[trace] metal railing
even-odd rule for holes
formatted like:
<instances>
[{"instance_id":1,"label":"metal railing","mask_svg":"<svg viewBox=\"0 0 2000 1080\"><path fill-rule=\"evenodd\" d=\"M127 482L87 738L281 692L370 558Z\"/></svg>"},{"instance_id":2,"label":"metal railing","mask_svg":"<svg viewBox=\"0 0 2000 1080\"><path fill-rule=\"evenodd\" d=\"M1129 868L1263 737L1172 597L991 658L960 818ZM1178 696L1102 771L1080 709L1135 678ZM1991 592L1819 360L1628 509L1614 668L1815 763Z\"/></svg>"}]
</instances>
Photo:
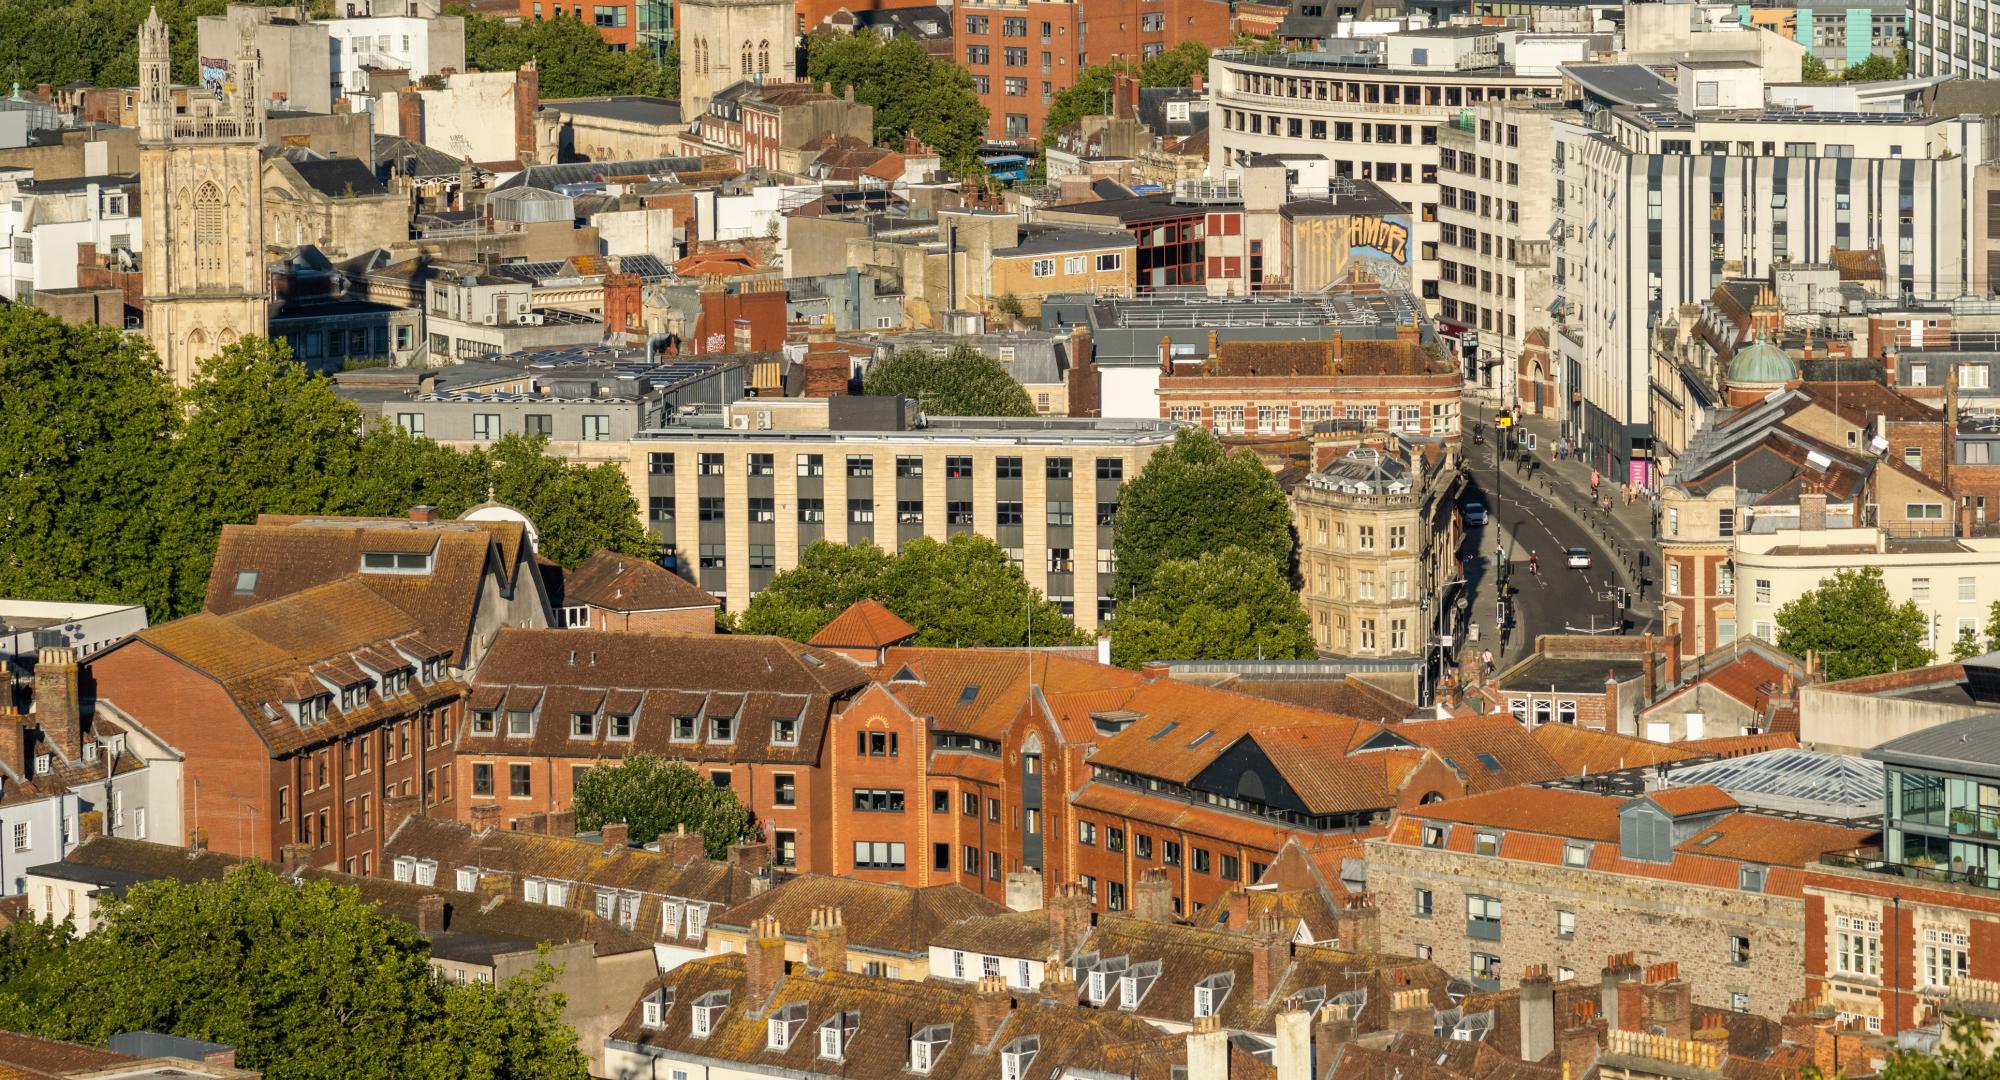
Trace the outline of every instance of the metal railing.
<instances>
[{"instance_id":1,"label":"metal railing","mask_svg":"<svg viewBox=\"0 0 2000 1080\"><path fill-rule=\"evenodd\" d=\"M1957 868L1928 864L1890 861L1880 847L1865 847L1822 853L1819 861L1825 865L1917 880L1959 885L2000 891L2000 872L1974 868Z\"/></svg>"},{"instance_id":2,"label":"metal railing","mask_svg":"<svg viewBox=\"0 0 2000 1080\"><path fill-rule=\"evenodd\" d=\"M1967 809L1951 809L1948 816L1950 831L1955 835L1971 835L2000 840L2000 811L1991 811Z\"/></svg>"}]
</instances>

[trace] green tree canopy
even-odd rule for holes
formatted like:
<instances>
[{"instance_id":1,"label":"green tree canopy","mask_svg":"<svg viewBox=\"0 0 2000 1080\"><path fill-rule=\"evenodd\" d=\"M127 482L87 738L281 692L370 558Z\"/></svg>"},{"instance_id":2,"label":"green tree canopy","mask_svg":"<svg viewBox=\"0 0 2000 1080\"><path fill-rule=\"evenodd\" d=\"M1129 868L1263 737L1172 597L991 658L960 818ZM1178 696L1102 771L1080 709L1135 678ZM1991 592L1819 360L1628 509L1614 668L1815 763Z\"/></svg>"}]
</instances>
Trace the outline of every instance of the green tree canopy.
<instances>
[{"instance_id":1,"label":"green tree canopy","mask_svg":"<svg viewBox=\"0 0 2000 1080\"><path fill-rule=\"evenodd\" d=\"M1079 71L1074 82L1054 94L1043 124L1042 140L1043 146L1053 146L1063 129L1085 116L1109 115L1115 78L1118 72L1136 70L1141 87L1190 87L1194 73L1206 73L1209 48L1199 41L1189 40L1139 63L1121 60L1087 67Z\"/></svg>"},{"instance_id":2,"label":"green tree canopy","mask_svg":"<svg viewBox=\"0 0 2000 1080\"><path fill-rule=\"evenodd\" d=\"M1975 629L1968 627L1963 630L1953 644L1951 655L1952 661L1960 661L1978 656L1987 651Z\"/></svg>"},{"instance_id":3,"label":"green tree canopy","mask_svg":"<svg viewBox=\"0 0 2000 1080\"><path fill-rule=\"evenodd\" d=\"M1927 618L1912 600L1895 606L1884 585L1880 568L1842 569L1813 590L1782 606L1776 615L1779 647L1800 656L1809 650L1821 655L1828 680L1840 680L1923 666L1932 662L1933 654L1923 646Z\"/></svg>"},{"instance_id":4,"label":"green tree canopy","mask_svg":"<svg viewBox=\"0 0 2000 1080\"><path fill-rule=\"evenodd\" d=\"M1294 549L1289 502L1269 470L1249 453L1230 453L1214 434L1204 429L1181 429L1173 446L1157 452L1135 478L1128 480L1121 491L1114 544L1118 562L1118 587L1122 598L1146 591L1157 566L1170 559L1189 559L1232 546L1271 559L1285 577L1290 578Z\"/></svg>"},{"instance_id":5,"label":"green tree canopy","mask_svg":"<svg viewBox=\"0 0 2000 1080\"><path fill-rule=\"evenodd\" d=\"M159 482L171 461L171 440L182 419L176 397L143 340L104 327L67 325L38 309L12 304L0 306L0 439L0 594L34 599L139 602L156 611L166 608L171 591L157 556L159 533Z\"/></svg>"},{"instance_id":6,"label":"green tree canopy","mask_svg":"<svg viewBox=\"0 0 2000 1080\"><path fill-rule=\"evenodd\" d=\"M942 355L920 347L906 347L871 365L862 380L866 395L903 395L928 413L947 416L1035 416L1034 407L1023 387L995 360L965 344L958 344Z\"/></svg>"},{"instance_id":7,"label":"green tree canopy","mask_svg":"<svg viewBox=\"0 0 2000 1080\"><path fill-rule=\"evenodd\" d=\"M1233 546L1193 558L1171 559L1158 564L1148 589L1120 607L1112 628L1113 662L1132 667L1154 660L1299 659L1317 655L1308 618L1274 559Z\"/></svg>"},{"instance_id":8,"label":"green tree canopy","mask_svg":"<svg viewBox=\"0 0 2000 1080\"><path fill-rule=\"evenodd\" d=\"M942 543L927 537L910 541L893 557L871 544L847 546L820 541L809 546L794 569L777 574L736 621L739 632L777 635L806 642L852 602L874 598L918 630L918 645L962 647L1037 645L1079 644L1088 640L1062 611L1030 585L1002 548L988 538L961 533Z\"/></svg>"},{"instance_id":9,"label":"green tree canopy","mask_svg":"<svg viewBox=\"0 0 2000 1080\"><path fill-rule=\"evenodd\" d=\"M241 1064L276 1080L434 1076L582 1080L587 1070L574 1032L560 1021L561 999L547 991L548 969L509 986L447 985L432 978L426 940L410 925L382 917L352 889L320 879L293 886L257 863L233 869L222 880L189 885L166 880L138 885L122 900L109 902L104 923L87 938L61 943L9 934L0 949L26 951L24 960L0 959L0 1025L48 1037L101 1043L117 1032L151 1030L233 1045Z\"/></svg>"},{"instance_id":10,"label":"green tree canopy","mask_svg":"<svg viewBox=\"0 0 2000 1080\"><path fill-rule=\"evenodd\" d=\"M617 765L596 767L586 771L576 784L574 804L578 830L595 830L608 823L625 822L631 842L647 843L682 826L703 837L709 858L723 859L731 845L756 836L750 813L730 788L719 787L686 763L641 753L626 758Z\"/></svg>"},{"instance_id":11,"label":"green tree canopy","mask_svg":"<svg viewBox=\"0 0 2000 1080\"><path fill-rule=\"evenodd\" d=\"M873 107L875 143L899 147L907 132L937 151L947 168L957 176L984 175L975 152L985 133L989 115L973 90L970 73L952 62L931 57L914 38L902 34L886 41L873 33L817 33L808 38L807 75L816 85L834 94L853 88L856 100Z\"/></svg>"},{"instance_id":12,"label":"green tree canopy","mask_svg":"<svg viewBox=\"0 0 2000 1080\"><path fill-rule=\"evenodd\" d=\"M531 59L536 62L541 96L547 99L618 95L645 95L678 97L678 60L674 62L673 73L642 51L612 52L595 26L566 15L516 22L476 15L459 6L451 10L466 19L466 64L483 71L507 71L521 67Z\"/></svg>"},{"instance_id":13,"label":"green tree canopy","mask_svg":"<svg viewBox=\"0 0 2000 1080\"><path fill-rule=\"evenodd\" d=\"M252 521L260 513L323 513L396 517L425 502L454 517L492 496L516 506L536 522L545 556L570 567L602 548L643 556L656 550L617 464L584 465L546 456L546 443L519 435L465 452L406 434L333 394L328 379L307 373L281 346L255 337L236 342L203 364L192 387L177 394L141 340L96 327L71 327L33 308L0 305L0 457L0 591L23 598L144 604L155 622L199 610L222 525Z\"/></svg>"}]
</instances>

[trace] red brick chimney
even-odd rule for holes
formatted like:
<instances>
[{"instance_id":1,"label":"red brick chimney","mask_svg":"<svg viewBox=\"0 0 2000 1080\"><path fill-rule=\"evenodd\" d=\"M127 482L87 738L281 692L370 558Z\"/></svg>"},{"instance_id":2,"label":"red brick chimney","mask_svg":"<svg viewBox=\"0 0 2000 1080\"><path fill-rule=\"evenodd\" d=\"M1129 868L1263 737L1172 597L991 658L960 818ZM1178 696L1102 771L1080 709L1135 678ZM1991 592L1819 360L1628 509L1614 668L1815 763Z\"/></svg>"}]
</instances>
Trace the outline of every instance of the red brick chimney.
<instances>
[{"instance_id":1,"label":"red brick chimney","mask_svg":"<svg viewBox=\"0 0 2000 1080\"><path fill-rule=\"evenodd\" d=\"M1071 882L1057 887L1046 906L1051 935L1051 948L1058 959L1065 960L1075 953L1091 931L1091 901L1088 892L1079 884Z\"/></svg>"},{"instance_id":2,"label":"red brick chimney","mask_svg":"<svg viewBox=\"0 0 2000 1080\"><path fill-rule=\"evenodd\" d=\"M1261 1004L1270 1000L1291 957L1290 943L1276 916L1266 913L1260 917L1252 933L1253 989L1253 1002Z\"/></svg>"},{"instance_id":3,"label":"red brick chimney","mask_svg":"<svg viewBox=\"0 0 2000 1080\"><path fill-rule=\"evenodd\" d=\"M24 778L32 776L32 769L28 757L26 728L29 720L9 705L0 704L0 764Z\"/></svg>"},{"instance_id":4,"label":"red brick chimney","mask_svg":"<svg viewBox=\"0 0 2000 1080\"><path fill-rule=\"evenodd\" d=\"M445 918L446 900L443 895L433 893L419 897L417 901L415 925L420 932L442 932L445 928Z\"/></svg>"},{"instance_id":5,"label":"red brick chimney","mask_svg":"<svg viewBox=\"0 0 2000 1080\"><path fill-rule=\"evenodd\" d=\"M1072 417L1096 417L1101 415L1101 399L1100 376L1094 357L1094 348L1089 327L1081 323L1071 328L1069 351L1071 364L1066 376L1068 393L1068 415Z\"/></svg>"},{"instance_id":6,"label":"red brick chimney","mask_svg":"<svg viewBox=\"0 0 2000 1080\"><path fill-rule=\"evenodd\" d=\"M423 102L416 86L411 85L401 88L398 94L398 123L400 136L415 142L422 142L424 135L424 115Z\"/></svg>"},{"instance_id":7,"label":"red brick chimney","mask_svg":"<svg viewBox=\"0 0 2000 1080\"><path fill-rule=\"evenodd\" d=\"M411 522L421 524L431 524L437 520L437 509L435 505L422 504L412 507L408 512L408 517Z\"/></svg>"},{"instance_id":8,"label":"red brick chimney","mask_svg":"<svg viewBox=\"0 0 2000 1080\"><path fill-rule=\"evenodd\" d=\"M33 678L35 720L45 737L70 761L81 760L81 751L79 670L76 649L65 646L46 646L39 649Z\"/></svg>"},{"instance_id":9,"label":"red brick chimney","mask_svg":"<svg viewBox=\"0 0 2000 1080\"><path fill-rule=\"evenodd\" d=\"M1338 947L1341 951L1352 954L1371 955L1377 953L1380 947L1380 912L1366 895L1350 897L1337 914L1335 925Z\"/></svg>"},{"instance_id":10,"label":"red brick chimney","mask_svg":"<svg viewBox=\"0 0 2000 1080\"><path fill-rule=\"evenodd\" d=\"M753 923L746 945L745 962L745 986L748 1008L754 1013L763 1009L785 974L785 958L786 946L779 921L775 916L767 915Z\"/></svg>"},{"instance_id":11,"label":"red brick chimney","mask_svg":"<svg viewBox=\"0 0 2000 1080\"><path fill-rule=\"evenodd\" d=\"M770 865L771 857L771 850L768 844L756 842L733 844L728 851L728 862L752 874L760 873Z\"/></svg>"},{"instance_id":12,"label":"red brick chimney","mask_svg":"<svg viewBox=\"0 0 2000 1080\"><path fill-rule=\"evenodd\" d=\"M684 823L676 826L675 833L661 835L658 839L660 850L669 856L677 867L705 858L705 840L700 834L688 832Z\"/></svg>"},{"instance_id":13,"label":"red brick chimney","mask_svg":"<svg viewBox=\"0 0 2000 1080\"><path fill-rule=\"evenodd\" d=\"M977 991L972 1008L973 1046L978 1049L990 1046L1013 1008L1013 1002L1003 977L996 975L982 975L978 982Z\"/></svg>"},{"instance_id":14,"label":"red brick chimney","mask_svg":"<svg viewBox=\"0 0 2000 1080\"><path fill-rule=\"evenodd\" d=\"M539 74L536 61L532 58L517 70L515 93L515 140L517 157L524 162L533 160L536 152L535 118L539 107Z\"/></svg>"},{"instance_id":15,"label":"red brick chimney","mask_svg":"<svg viewBox=\"0 0 2000 1080\"><path fill-rule=\"evenodd\" d=\"M603 847L607 853L624 849L629 846L629 827L627 822L606 822L600 828Z\"/></svg>"}]
</instances>

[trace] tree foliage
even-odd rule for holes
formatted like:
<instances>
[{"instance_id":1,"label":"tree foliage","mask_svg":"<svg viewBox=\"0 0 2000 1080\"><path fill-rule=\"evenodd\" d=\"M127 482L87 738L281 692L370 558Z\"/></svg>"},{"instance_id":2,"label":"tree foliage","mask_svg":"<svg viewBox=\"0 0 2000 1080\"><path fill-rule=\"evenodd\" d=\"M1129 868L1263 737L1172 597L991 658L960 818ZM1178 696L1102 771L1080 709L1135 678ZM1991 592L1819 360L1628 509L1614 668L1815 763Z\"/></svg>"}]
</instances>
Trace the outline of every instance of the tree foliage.
<instances>
[{"instance_id":1,"label":"tree foliage","mask_svg":"<svg viewBox=\"0 0 2000 1080\"><path fill-rule=\"evenodd\" d=\"M1978 656L1987 651L1978 634L1973 628L1968 627L1963 630L1953 644L1951 655L1952 661L1960 661Z\"/></svg>"},{"instance_id":2,"label":"tree foliage","mask_svg":"<svg viewBox=\"0 0 2000 1080\"><path fill-rule=\"evenodd\" d=\"M156 0L70 0L52 4L42 0L0 0L0 82L17 82L26 87L82 82L100 86L135 86L137 82L137 32ZM224 14L229 0L157 0L160 17L170 31L172 74L176 82L197 83L197 19Z\"/></svg>"},{"instance_id":3,"label":"tree foliage","mask_svg":"<svg viewBox=\"0 0 2000 1080\"><path fill-rule=\"evenodd\" d=\"M1235 546L1220 551L1164 561L1154 572L1148 589L1120 607L1112 628L1113 662L1134 667L1151 660L1240 659L1296 659L1316 656L1308 617L1274 559Z\"/></svg>"},{"instance_id":4,"label":"tree foliage","mask_svg":"<svg viewBox=\"0 0 2000 1080\"><path fill-rule=\"evenodd\" d=\"M1923 646L1927 618L1912 600L1894 605L1884 585L1880 568L1841 569L1818 587L1783 605L1777 613L1778 646L1799 656L1810 650L1823 657L1825 674L1832 681L1924 666L1932 661L1934 655Z\"/></svg>"},{"instance_id":5,"label":"tree foliage","mask_svg":"<svg viewBox=\"0 0 2000 1080\"><path fill-rule=\"evenodd\" d=\"M908 132L936 151L947 168L956 176L984 175L975 153L986 129L989 114L974 92L970 74L952 62L934 58L913 38L902 34L886 41L872 33L819 33L808 38L807 74L816 86L837 94L852 88L856 100L873 107L875 143L898 147Z\"/></svg>"},{"instance_id":6,"label":"tree foliage","mask_svg":"<svg viewBox=\"0 0 2000 1080\"><path fill-rule=\"evenodd\" d=\"M1206 72L1209 48L1199 41L1187 40L1170 49L1135 63L1128 59L1087 67L1080 71L1072 85L1056 92L1044 119L1042 141L1044 146L1053 146L1064 128L1086 116L1109 114L1115 78L1120 71L1135 71L1141 87L1190 87L1193 74Z\"/></svg>"},{"instance_id":7,"label":"tree foliage","mask_svg":"<svg viewBox=\"0 0 2000 1080\"><path fill-rule=\"evenodd\" d=\"M383 918L354 889L318 879L293 886L257 863L233 869L221 880L188 885L166 880L138 885L122 901L110 901L101 927L74 942L10 932L0 948L0 1026L50 1037L101 1043L116 1032L151 1030L233 1045L241 1064L275 1080L433 1076L582 1080L587 1065L561 1015L562 1000L547 989L553 972L546 968L505 986L447 985L432 978L426 941L411 925Z\"/></svg>"},{"instance_id":8,"label":"tree foliage","mask_svg":"<svg viewBox=\"0 0 2000 1080\"><path fill-rule=\"evenodd\" d=\"M1174 445L1155 454L1138 476L1128 481L1121 490L1115 538L1120 594L1145 593L1158 566L1169 559L1191 559L1232 546L1269 558L1289 580L1294 550L1289 502L1269 470L1250 453L1230 453L1212 432L1197 428L1178 431Z\"/></svg>"},{"instance_id":9,"label":"tree foliage","mask_svg":"<svg viewBox=\"0 0 2000 1080\"><path fill-rule=\"evenodd\" d=\"M928 413L947 416L1033 416L1036 411L1025 390L996 360L962 343L941 355L920 347L906 347L871 365L863 378L864 393L871 395L903 395Z\"/></svg>"},{"instance_id":10,"label":"tree foliage","mask_svg":"<svg viewBox=\"0 0 2000 1080\"><path fill-rule=\"evenodd\" d=\"M465 452L406 434L334 394L328 381L292 362L283 347L255 337L238 341L205 362L191 388L176 393L143 341L97 327L73 327L30 307L7 305L0 310L0 439L0 594L36 599L140 603L157 622L200 609L221 526L252 521L260 513L325 513L393 517L426 502L452 518L491 497L512 504L536 522L545 556L571 567L602 547L640 556L655 552L623 475L615 464L585 466L544 455L545 442L518 435Z\"/></svg>"},{"instance_id":11,"label":"tree foliage","mask_svg":"<svg viewBox=\"0 0 2000 1080\"><path fill-rule=\"evenodd\" d=\"M1833 73L1822 60L1808 52L1802 57L1801 66L1802 80L1808 82L1857 82L1895 80L1905 78L1908 66L1908 49L1899 49L1895 57L1872 55L1858 64L1849 64L1840 74Z\"/></svg>"},{"instance_id":12,"label":"tree foliage","mask_svg":"<svg viewBox=\"0 0 2000 1080\"><path fill-rule=\"evenodd\" d=\"M779 574L753 598L736 623L739 632L777 635L806 642L849 605L863 599L876 599L918 630L918 645L958 647L1080 644L1088 640L1063 612L1030 585L1002 548L989 538L960 534L941 543L925 536L906 543L893 557L872 544L840 545L820 540L803 551L797 567Z\"/></svg>"},{"instance_id":13,"label":"tree foliage","mask_svg":"<svg viewBox=\"0 0 2000 1080\"><path fill-rule=\"evenodd\" d=\"M482 71L506 71L519 68L532 59L536 62L541 96L548 99L617 95L645 95L678 98L678 59L674 62L671 77L667 68L642 51L613 52L593 25L567 15L515 22L477 15L456 6L451 11L465 18L466 63Z\"/></svg>"},{"instance_id":14,"label":"tree foliage","mask_svg":"<svg viewBox=\"0 0 2000 1080\"><path fill-rule=\"evenodd\" d=\"M591 768L576 782L575 809L579 830L595 830L607 823L625 822L631 842L647 843L682 826L703 837L709 858L723 859L731 845L755 837L755 828L750 814L731 789L718 786L684 762L641 754L628 757L616 765Z\"/></svg>"}]
</instances>

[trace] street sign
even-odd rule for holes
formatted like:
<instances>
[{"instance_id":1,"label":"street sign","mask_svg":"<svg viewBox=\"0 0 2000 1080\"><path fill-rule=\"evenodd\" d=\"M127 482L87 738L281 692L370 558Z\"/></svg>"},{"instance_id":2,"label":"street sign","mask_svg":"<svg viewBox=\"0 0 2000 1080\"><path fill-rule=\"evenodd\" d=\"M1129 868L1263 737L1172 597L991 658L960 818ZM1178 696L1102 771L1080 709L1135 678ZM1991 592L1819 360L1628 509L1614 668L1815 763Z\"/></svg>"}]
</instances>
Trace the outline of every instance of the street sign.
<instances>
[{"instance_id":1,"label":"street sign","mask_svg":"<svg viewBox=\"0 0 2000 1080\"><path fill-rule=\"evenodd\" d=\"M1496 427L1503 428L1510 428L1514 426L1514 417L1503 414L1496 417L1494 422Z\"/></svg>"}]
</instances>

